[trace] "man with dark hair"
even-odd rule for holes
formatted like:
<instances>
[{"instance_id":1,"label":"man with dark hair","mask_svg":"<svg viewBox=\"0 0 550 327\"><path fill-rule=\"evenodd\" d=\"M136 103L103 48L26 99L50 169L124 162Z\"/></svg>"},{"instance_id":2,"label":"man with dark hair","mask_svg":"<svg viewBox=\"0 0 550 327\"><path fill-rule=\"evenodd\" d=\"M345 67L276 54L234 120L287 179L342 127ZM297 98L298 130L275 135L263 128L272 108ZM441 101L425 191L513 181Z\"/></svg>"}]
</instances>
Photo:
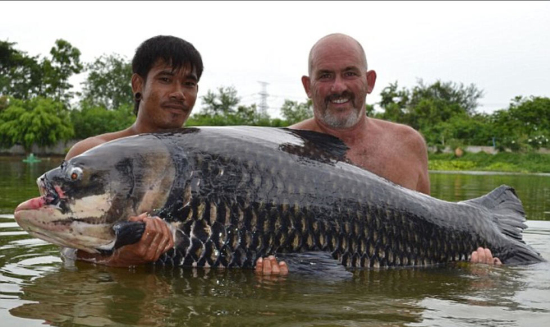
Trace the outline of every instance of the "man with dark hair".
<instances>
[{"instance_id":1,"label":"man with dark hair","mask_svg":"<svg viewBox=\"0 0 550 327\"><path fill-rule=\"evenodd\" d=\"M160 60L165 63L168 63L171 68L175 71L187 65L191 70L196 72L197 83L200 79L203 71L203 65L201 57L198 51L189 43L179 38L171 36L156 36L142 43L138 48L132 61L132 68L134 75L140 77L146 82L147 76L152 67ZM134 114L138 114L141 99L135 98Z\"/></svg>"},{"instance_id":2,"label":"man with dark hair","mask_svg":"<svg viewBox=\"0 0 550 327\"><path fill-rule=\"evenodd\" d=\"M96 146L112 140L142 133L155 132L182 127L189 116L195 103L198 91L198 83L203 71L203 65L200 53L188 42L179 38L171 36L156 36L145 41L138 47L132 62L133 73L131 82L134 95L136 120L134 124L125 130L91 137L76 144L71 148L66 156L66 160L78 155ZM117 250L111 255L90 254L85 252L67 248L61 252L67 257L112 266L125 267L154 262L164 253L174 246L172 235L166 223L157 217L150 217L145 214L130 218L131 221L141 221L145 223L145 230L140 241L134 244L124 246ZM279 267L286 268L285 263L281 262L273 266L273 270L276 274Z\"/></svg>"},{"instance_id":3,"label":"man with dark hair","mask_svg":"<svg viewBox=\"0 0 550 327\"><path fill-rule=\"evenodd\" d=\"M127 129L88 138L75 144L66 155L66 160L78 155L96 146L112 140L142 133L155 132L181 127L188 118L196 101L198 90L198 83L203 71L203 65L200 53L188 41L172 36L156 36L145 41L138 47L132 62L133 75L131 81L135 104L135 112L137 116L135 123ZM158 218L143 214L137 217L130 217L131 221L143 221L146 226L142 238L138 243L122 247L110 255L94 255L81 251L76 251L76 259L84 260L112 266L131 266L156 261L160 256L174 245L170 232L166 224ZM64 249L63 254L70 257L74 257L73 249Z\"/></svg>"}]
</instances>

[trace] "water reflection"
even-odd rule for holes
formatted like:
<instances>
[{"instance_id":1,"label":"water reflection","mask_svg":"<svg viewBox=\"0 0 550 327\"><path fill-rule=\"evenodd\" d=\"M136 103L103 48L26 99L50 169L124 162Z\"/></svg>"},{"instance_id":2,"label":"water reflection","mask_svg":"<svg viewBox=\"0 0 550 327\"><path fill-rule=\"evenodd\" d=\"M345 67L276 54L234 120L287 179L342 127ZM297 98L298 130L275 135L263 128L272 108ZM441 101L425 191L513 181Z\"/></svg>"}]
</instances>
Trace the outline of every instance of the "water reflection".
<instances>
[{"instance_id":1,"label":"water reflection","mask_svg":"<svg viewBox=\"0 0 550 327\"><path fill-rule=\"evenodd\" d=\"M45 172L61 164L62 158L44 158L42 162L29 164L22 162L20 157L0 157L0 214L11 214L17 205L26 200L39 195L36 179Z\"/></svg>"},{"instance_id":2,"label":"water reflection","mask_svg":"<svg viewBox=\"0 0 550 327\"><path fill-rule=\"evenodd\" d=\"M430 174L431 189L432 196L441 199L455 202L470 199L488 193L500 185L505 184L513 187L521 200L529 220L550 220L550 176L546 175L502 174L448 173L437 173L435 172Z\"/></svg>"},{"instance_id":3,"label":"water reflection","mask_svg":"<svg viewBox=\"0 0 550 327\"><path fill-rule=\"evenodd\" d=\"M82 263L72 265L61 262L57 247L31 237L20 229L13 219L13 210L18 203L38 195L35 178L60 163L46 161L33 166L5 160L0 162L0 320L2 326L41 326L45 323L54 326L199 326L205 325L228 326L286 325L301 326L323 325L372 326L490 326L513 325L545 326L550 312L550 262L520 267L495 267L463 265L422 269L396 269L358 272L346 278L292 274L286 278L258 278L252 271L234 270L226 271L149 267L141 267L135 270L115 269ZM529 218L529 227L524 233L525 241L539 251L543 257L550 258L550 222L537 220L550 219L550 176L504 175L430 174L433 195L444 200L458 201L480 196L503 184L513 186L522 200Z\"/></svg>"},{"instance_id":4,"label":"water reflection","mask_svg":"<svg viewBox=\"0 0 550 327\"><path fill-rule=\"evenodd\" d=\"M290 276L286 278L268 279L255 276L251 270L197 270L154 267L142 267L132 270L98 267L78 262L76 266L61 265L57 268L41 274L38 278L21 282L20 300L22 304L10 310L11 315L22 318L38 319L55 326L81 325L88 326L108 326L125 325L140 326L232 325L255 326L265 324L281 325L318 323L341 325L357 324L374 326L419 324L433 318L435 309L446 312L442 306L453 302L467 308L486 307L501 310L517 310L525 306L521 293L530 288L522 269L462 266L441 268L415 269L396 269L356 272L352 278L343 281L330 278L311 279L306 276ZM548 312L546 303L541 309ZM499 321L492 316L491 321Z\"/></svg>"},{"instance_id":5,"label":"water reflection","mask_svg":"<svg viewBox=\"0 0 550 327\"><path fill-rule=\"evenodd\" d=\"M369 270L354 273L345 278L317 275L314 279L307 275L293 274L285 278L262 278L247 270L197 270L166 267L140 267L133 270L109 268L78 262L74 265L62 262L56 247L18 232L18 227L13 225L13 216L0 216L0 317L3 324L23 326L37 326L44 323L55 326L167 326L238 325L242 326L277 325L311 326L316 324L327 325L393 326L460 325L499 325L533 321L535 326L550 314L550 266L548 262L530 266L510 267L495 267L460 264L453 266L412 269ZM545 257L550 257L550 224L546 222L529 222L530 228L525 240L539 251Z\"/></svg>"}]
</instances>

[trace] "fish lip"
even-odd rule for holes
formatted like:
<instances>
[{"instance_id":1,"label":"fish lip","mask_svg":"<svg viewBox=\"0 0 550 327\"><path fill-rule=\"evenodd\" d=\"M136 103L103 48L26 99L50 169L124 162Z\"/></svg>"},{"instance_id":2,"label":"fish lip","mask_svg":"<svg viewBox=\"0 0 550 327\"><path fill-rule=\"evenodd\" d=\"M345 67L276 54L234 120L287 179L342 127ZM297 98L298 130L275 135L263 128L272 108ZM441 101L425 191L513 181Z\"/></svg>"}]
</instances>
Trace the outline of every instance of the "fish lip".
<instances>
[{"instance_id":1,"label":"fish lip","mask_svg":"<svg viewBox=\"0 0 550 327\"><path fill-rule=\"evenodd\" d=\"M61 200L66 198L64 193L60 186L54 184L49 181L46 175L44 175L38 179L37 184L38 182L39 191L42 196L44 200L44 205L57 206L60 204Z\"/></svg>"}]
</instances>

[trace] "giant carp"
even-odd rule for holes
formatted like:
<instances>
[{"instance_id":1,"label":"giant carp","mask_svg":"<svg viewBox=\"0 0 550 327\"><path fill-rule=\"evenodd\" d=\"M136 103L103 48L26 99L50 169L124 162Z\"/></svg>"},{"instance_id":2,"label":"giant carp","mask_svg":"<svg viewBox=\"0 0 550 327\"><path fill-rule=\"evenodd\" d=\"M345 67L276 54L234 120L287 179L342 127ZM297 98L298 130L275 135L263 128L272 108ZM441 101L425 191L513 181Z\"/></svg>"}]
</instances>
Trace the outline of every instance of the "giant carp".
<instances>
[{"instance_id":1,"label":"giant carp","mask_svg":"<svg viewBox=\"0 0 550 327\"><path fill-rule=\"evenodd\" d=\"M257 258L271 254L325 252L345 267L362 267L421 266L468 260L471 253L479 247L487 247L506 264L517 264L543 261L539 254L521 240L526 218L522 204L511 187L502 186L481 197L456 203L444 201L402 187L350 163L346 158L347 146L337 138L316 132L264 127L204 127L137 135L105 143L69 160L37 179L41 196L22 203L14 210L17 223L31 235L61 246L75 248L92 253L105 252L139 240L143 232L143 223L126 221L128 217L146 213L162 218L173 231L175 246L159 259L158 264L198 267L253 267Z\"/></svg>"}]
</instances>

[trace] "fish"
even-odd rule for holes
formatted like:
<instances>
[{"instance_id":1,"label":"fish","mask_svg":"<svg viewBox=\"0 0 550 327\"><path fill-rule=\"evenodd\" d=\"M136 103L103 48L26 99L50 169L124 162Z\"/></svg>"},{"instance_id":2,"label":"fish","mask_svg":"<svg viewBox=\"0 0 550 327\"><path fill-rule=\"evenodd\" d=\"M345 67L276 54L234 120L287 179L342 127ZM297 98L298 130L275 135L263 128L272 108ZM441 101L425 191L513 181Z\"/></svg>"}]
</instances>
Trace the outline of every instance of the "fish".
<instances>
[{"instance_id":1,"label":"fish","mask_svg":"<svg viewBox=\"0 0 550 327\"><path fill-rule=\"evenodd\" d=\"M142 213L160 217L170 228L176 245L160 257L156 264L190 267L233 267L252 268L258 258L273 255L312 253L329 254L335 262L347 268L417 267L469 260L471 253L479 247L489 248L504 264L523 264L540 262L546 260L521 239L526 219L521 201L512 187L503 185L480 197L460 202L447 202L398 185L353 164L346 158L347 146L338 138L322 133L284 128L240 126L236 127L191 127L163 132L142 134L110 141L63 162L60 166L45 173L37 179L40 196L21 203L15 210L14 216L18 224L31 235L57 245L95 253L111 253L122 246L139 241L144 231L144 223L127 220Z\"/></svg>"}]
</instances>

